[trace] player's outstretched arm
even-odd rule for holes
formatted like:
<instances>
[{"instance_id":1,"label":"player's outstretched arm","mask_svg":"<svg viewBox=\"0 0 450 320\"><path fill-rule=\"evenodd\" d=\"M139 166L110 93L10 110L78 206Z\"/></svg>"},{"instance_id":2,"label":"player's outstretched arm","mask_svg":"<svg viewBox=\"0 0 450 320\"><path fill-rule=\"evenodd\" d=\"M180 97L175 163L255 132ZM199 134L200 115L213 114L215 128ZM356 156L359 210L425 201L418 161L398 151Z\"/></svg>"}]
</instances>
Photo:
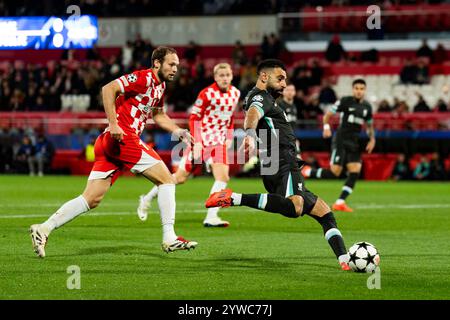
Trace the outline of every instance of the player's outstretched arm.
<instances>
[{"instance_id":1,"label":"player's outstretched arm","mask_svg":"<svg viewBox=\"0 0 450 320\"><path fill-rule=\"evenodd\" d=\"M330 138L332 135L331 128L329 122L330 119L333 115L333 113L329 111L327 111L324 116L323 119L323 137L326 138Z\"/></svg>"},{"instance_id":2,"label":"player's outstretched arm","mask_svg":"<svg viewBox=\"0 0 450 320\"><path fill-rule=\"evenodd\" d=\"M372 119L368 124L367 133L369 137L369 141L366 147L366 151L369 153L372 153L376 143L374 126L373 121Z\"/></svg>"},{"instance_id":3,"label":"player's outstretched arm","mask_svg":"<svg viewBox=\"0 0 450 320\"><path fill-rule=\"evenodd\" d=\"M153 119L158 126L167 131L174 134L179 138L185 142L189 144L193 144L194 142L193 138L189 132L188 130L180 128L166 113L160 110L157 109L153 111Z\"/></svg>"},{"instance_id":4,"label":"player's outstretched arm","mask_svg":"<svg viewBox=\"0 0 450 320\"><path fill-rule=\"evenodd\" d=\"M102 96L104 108L106 113L109 125L109 130L112 138L116 139L120 142L125 134L118 124L115 103L116 98L121 91L119 84L115 81L112 81L102 87Z\"/></svg>"},{"instance_id":5,"label":"player's outstretched arm","mask_svg":"<svg viewBox=\"0 0 450 320\"><path fill-rule=\"evenodd\" d=\"M250 106L249 110L246 113L244 124L244 128L246 132L246 135L244 139L243 144L244 152L252 157L254 152L255 152L257 136L256 133L256 129L259 121L263 116L257 108Z\"/></svg>"}]
</instances>

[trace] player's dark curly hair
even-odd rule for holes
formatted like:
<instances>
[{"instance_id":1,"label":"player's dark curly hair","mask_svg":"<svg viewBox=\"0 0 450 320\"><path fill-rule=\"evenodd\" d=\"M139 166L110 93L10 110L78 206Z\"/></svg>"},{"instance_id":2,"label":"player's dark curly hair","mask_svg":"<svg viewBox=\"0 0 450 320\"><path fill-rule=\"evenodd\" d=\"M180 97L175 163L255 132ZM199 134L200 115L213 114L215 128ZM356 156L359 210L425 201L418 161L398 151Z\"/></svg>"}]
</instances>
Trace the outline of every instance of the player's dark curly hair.
<instances>
[{"instance_id":1,"label":"player's dark curly hair","mask_svg":"<svg viewBox=\"0 0 450 320\"><path fill-rule=\"evenodd\" d=\"M366 86L366 84L365 80L361 78L359 78L355 79L352 83L352 87L357 84L361 84L365 86Z\"/></svg>"},{"instance_id":2,"label":"player's dark curly hair","mask_svg":"<svg viewBox=\"0 0 450 320\"><path fill-rule=\"evenodd\" d=\"M260 62L257 67L257 74L259 75L262 70L276 68L280 68L285 71L286 71L286 68L284 64L281 60L275 59L267 59Z\"/></svg>"},{"instance_id":3,"label":"player's dark curly hair","mask_svg":"<svg viewBox=\"0 0 450 320\"><path fill-rule=\"evenodd\" d=\"M163 46L158 46L152 53L151 59L152 65L153 68L155 66L153 61L157 60L161 62L161 64L164 60L164 57L168 54L177 54L177 52L174 48Z\"/></svg>"}]
</instances>

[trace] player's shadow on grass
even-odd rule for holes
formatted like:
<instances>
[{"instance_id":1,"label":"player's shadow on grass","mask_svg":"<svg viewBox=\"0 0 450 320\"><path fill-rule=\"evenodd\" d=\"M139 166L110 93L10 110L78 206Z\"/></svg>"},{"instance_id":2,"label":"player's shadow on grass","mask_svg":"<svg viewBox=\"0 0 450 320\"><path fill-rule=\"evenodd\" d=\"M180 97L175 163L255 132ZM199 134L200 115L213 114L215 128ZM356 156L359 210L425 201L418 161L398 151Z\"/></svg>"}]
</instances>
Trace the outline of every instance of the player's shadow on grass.
<instances>
[{"instance_id":1,"label":"player's shadow on grass","mask_svg":"<svg viewBox=\"0 0 450 320\"><path fill-rule=\"evenodd\" d=\"M129 245L123 245L121 246L114 246L92 247L84 248L76 250L73 254L63 254L53 255L56 257L84 256L91 256L108 254L129 255L134 255L138 254L140 255L144 255L150 250L145 247L140 247Z\"/></svg>"},{"instance_id":2,"label":"player's shadow on grass","mask_svg":"<svg viewBox=\"0 0 450 320\"><path fill-rule=\"evenodd\" d=\"M144 247L140 247L129 245L124 245L120 246L110 246L83 248L78 250L72 254L66 254L52 255L56 257L87 256L92 256L110 254L128 256L141 256L150 257L156 259L168 259L179 262L180 260L184 262L184 270L192 269L193 271L198 270L198 266L216 268L219 264L222 270L226 269L231 270L253 269L268 270L289 270L293 268L306 267L323 268L333 270L337 269L334 264L326 263L316 263L317 259L326 259L330 257L326 256L299 256L298 258L290 257L283 258L277 257L272 259L265 257L253 257L232 255L234 256L225 255L221 257L203 258L191 255L187 252L176 252L168 254L161 252L156 252L154 248Z\"/></svg>"}]
</instances>

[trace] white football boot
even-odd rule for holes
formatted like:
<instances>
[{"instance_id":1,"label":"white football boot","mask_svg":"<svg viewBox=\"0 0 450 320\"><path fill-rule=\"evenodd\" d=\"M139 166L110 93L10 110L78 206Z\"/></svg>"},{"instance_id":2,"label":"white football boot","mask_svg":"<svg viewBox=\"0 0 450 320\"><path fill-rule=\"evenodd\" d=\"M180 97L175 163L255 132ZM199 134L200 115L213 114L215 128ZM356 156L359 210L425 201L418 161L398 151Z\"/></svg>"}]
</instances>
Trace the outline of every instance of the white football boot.
<instances>
[{"instance_id":1,"label":"white football boot","mask_svg":"<svg viewBox=\"0 0 450 320\"><path fill-rule=\"evenodd\" d=\"M219 217L215 217L213 218L206 218L203 222L204 227L220 227L224 228L229 226L231 224L227 221L223 220Z\"/></svg>"},{"instance_id":2,"label":"white football boot","mask_svg":"<svg viewBox=\"0 0 450 320\"><path fill-rule=\"evenodd\" d=\"M180 236L178 236L178 238L172 242L171 243L163 242L162 243L162 250L166 252L167 253L173 252L179 250L188 250L193 249L199 244L196 242L187 240Z\"/></svg>"},{"instance_id":3,"label":"white football boot","mask_svg":"<svg viewBox=\"0 0 450 320\"><path fill-rule=\"evenodd\" d=\"M40 224L35 224L31 226L29 230L31 237L33 248L38 257L43 258L45 257L45 247L47 243L49 233L44 230L42 230L42 228Z\"/></svg>"},{"instance_id":4,"label":"white football boot","mask_svg":"<svg viewBox=\"0 0 450 320\"><path fill-rule=\"evenodd\" d=\"M145 195L141 195L139 199L139 205L137 209L137 213L140 220L145 221L147 220L148 215L148 211L151 206L151 201L146 202L144 199L145 199Z\"/></svg>"}]
</instances>

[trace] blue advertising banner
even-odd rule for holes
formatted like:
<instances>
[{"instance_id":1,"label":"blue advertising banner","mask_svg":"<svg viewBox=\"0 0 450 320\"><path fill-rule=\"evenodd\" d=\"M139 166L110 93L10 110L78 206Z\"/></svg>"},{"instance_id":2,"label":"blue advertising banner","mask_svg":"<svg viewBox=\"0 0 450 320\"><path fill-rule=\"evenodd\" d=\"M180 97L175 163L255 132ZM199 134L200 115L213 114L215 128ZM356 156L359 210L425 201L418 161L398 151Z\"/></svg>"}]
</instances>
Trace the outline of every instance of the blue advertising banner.
<instances>
[{"instance_id":1,"label":"blue advertising banner","mask_svg":"<svg viewBox=\"0 0 450 320\"><path fill-rule=\"evenodd\" d=\"M90 48L98 41L98 24L96 16L82 15L62 19L58 17L4 17L0 18L0 50L41 49L69 49Z\"/></svg>"}]
</instances>

